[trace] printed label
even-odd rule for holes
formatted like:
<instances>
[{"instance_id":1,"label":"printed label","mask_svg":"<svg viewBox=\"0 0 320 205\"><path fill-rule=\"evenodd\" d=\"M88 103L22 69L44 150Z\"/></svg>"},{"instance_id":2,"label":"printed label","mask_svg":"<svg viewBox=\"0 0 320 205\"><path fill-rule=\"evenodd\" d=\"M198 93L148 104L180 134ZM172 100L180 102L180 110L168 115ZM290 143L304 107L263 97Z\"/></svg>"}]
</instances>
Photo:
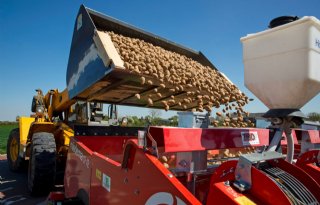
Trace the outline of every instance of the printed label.
<instances>
[{"instance_id":1,"label":"printed label","mask_svg":"<svg viewBox=\"0 0 320 205\"><path fill-rule=\"evenodd\" d=\"M235 201L242 205L256 205L256 203L255 203L245 196L242 196L235 198Z\"/></svg>"},{"instance_id":2,"label":"printed label","mask_svg":"<svg viewBox=\"0 0 320 205\"><path fill-rule=\"evenodd\" d=\"M241 132L242 142L244 146L253 145L258 145L260 144L258 134L257 132Z\"/></svg>"},{"instance_id":3,"label":"printed label","mask_svg":"<svg viewBox=\"0 0 320 205\"><path fill-rule=\"evenodd\" d=\"M102 178L102 176L101 171L98 169L96 169L96 177L100 182Z\"/></svg>"},{"instance_id":4,"label":"printed label","mask_svg":"<svg viewBox=\"0 0 320 205\"><path fill-rule=\"evenodd\" d=\"M315 43L316 47L320 48L320 40L319 39L315 39Z\"/></svg>"},{"instance_id":5,"label":"printed label","mask_svg":"<svg viewBox=\"0 0 320 205\"><path fill-rule=\"evenodd\" d=\"M74 153L87 168L89 168L90 162L89 158L82 153L82 152L74 142L71 142L70 144L70 148Z\"/></svg>"},{"instance_id":6,"label":"printed label","mask_svg":"<svg viewBox=\"0 0 320 205\"><path fill-rule=\"evenodd\" d=\"M102 186L109 192L110 192L111 188L111 178L105 174L103 174Z\"/></svg>"}]
</instances>

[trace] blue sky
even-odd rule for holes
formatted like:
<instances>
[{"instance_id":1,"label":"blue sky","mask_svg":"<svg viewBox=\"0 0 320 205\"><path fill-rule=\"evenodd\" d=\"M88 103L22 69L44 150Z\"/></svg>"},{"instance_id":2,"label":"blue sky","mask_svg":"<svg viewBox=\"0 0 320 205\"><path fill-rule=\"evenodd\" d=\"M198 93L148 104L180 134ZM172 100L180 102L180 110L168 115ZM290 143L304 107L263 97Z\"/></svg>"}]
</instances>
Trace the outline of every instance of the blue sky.
<instances>
[{"instance_id":1,"label":"blue sky","mask_svg":"<svg viewBox=\"0 0 320 205\"><path fill-rule=\"evenodd\" d=\"M142 0L134 1L101 1L82 1L78 0L66 1L59 0L53 1L30 1L0 0L0 120L15 120L16 115L29 115L32 97L35 93L35 88L41 88L44 92L56 88L63 90L66 86L66 71L74 23L80 5L84 4L90 8L128 23L193 49L202 51L210 61L243 91L256 100L245 107L250 112L264 112L269 110L244 87L244 78L242 56L242 46L239 39L249 33L253 33L267 29L270 20L276 17L284 15L315 16L320 20L320 0L270 0L266 1L250 0L236 0L184 1L180 0L174 1L165 0L159 1ZM304 113L320 112L319 106L320 98L319 94L301 109ZM135 108L121 107L120 115L143 115L148 114L148 110L143 110ZM175 112L162 112L162 117L168 117L175 114Z\"/></svg>"}]
</instances>

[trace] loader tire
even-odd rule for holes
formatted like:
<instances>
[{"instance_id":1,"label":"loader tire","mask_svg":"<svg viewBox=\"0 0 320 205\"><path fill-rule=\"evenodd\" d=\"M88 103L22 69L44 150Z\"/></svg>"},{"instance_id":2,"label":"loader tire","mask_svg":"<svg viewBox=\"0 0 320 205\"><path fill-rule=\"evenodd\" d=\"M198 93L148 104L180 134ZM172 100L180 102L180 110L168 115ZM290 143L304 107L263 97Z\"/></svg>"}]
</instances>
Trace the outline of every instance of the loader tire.
<instances>
[{"instance_id":1,"label":"loader tire","mask_svg":"<svg viewBox=\"0 0 320 205\"><path fill-rule=\"evenodd\" d=\"M19 156L20 144L20 135L19 128L14 128L16 129L11 130L7 143L7 159L10 170L16 172L23 170L25 167L25 159Z\"/></svg>"},{"instance_id":2,"label":"loader tire","mask_svg":"<svg viewBox=\"0 0 320 205\"><path fill-rule=\"evenodd\" d=\"M89 205L89 197L87 193L84 189L80 189L77 194L77 198L81 201L81 205Z\"/></svg>"},{"instance_id":3,"label":"loader tire","mask_svg":"<svg viewBox=\"0 0 320 205\"><path fill-rule=\"evenodd\" d=\"M32 195L38 196L41 195L45 195L49 193L53 189L55 181L56 169L56 146L55 139L52 133L42 132L34 133L32 138L30 152L30 156L28 172L28 188Z\"/></svg>"}]
</instances>

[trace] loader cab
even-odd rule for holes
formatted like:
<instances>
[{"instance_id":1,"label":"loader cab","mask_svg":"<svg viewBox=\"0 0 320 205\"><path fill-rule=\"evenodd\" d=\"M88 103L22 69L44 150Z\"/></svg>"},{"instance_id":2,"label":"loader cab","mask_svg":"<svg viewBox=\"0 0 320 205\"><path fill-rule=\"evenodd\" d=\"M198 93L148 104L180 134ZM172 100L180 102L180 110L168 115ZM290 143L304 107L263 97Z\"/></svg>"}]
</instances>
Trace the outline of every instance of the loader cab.
<instances>
[{"instance_id":1,"label":"loader cab","mask_svg":"<svg viewBox=\"0 0 320 205\"><path fill-rule=\"evenodd\" d=\"M77 101L71 108L73 111L68 118L68 121L73 123L80 124L85 124L90 125L101 126L118 125L119 123L118 121L117 106L112 104L106 104L99 102L95 102Z\"/></svg>"}]
</instances>

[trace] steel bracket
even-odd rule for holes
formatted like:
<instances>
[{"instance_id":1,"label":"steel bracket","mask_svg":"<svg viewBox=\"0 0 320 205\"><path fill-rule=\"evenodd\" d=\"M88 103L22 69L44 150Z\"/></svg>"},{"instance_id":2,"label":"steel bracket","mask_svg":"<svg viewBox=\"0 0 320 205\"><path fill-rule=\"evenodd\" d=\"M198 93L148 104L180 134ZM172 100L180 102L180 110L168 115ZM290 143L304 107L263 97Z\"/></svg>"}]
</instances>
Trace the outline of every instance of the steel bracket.
<instances>
[{"instance_id":1,"label":"steel bracket","mask_svg":"<svg viewBox=\"0 0 320 205\"><path fill-rule=\"evenodd\" d=\"M235 177L236 181L234 182L234 186L236 187L242 192L250 189L252 185L251 174L251 170L252 166L258 166L259 163L267 160L276 159L282 159L286 157L282 155L283 154L273 151L269 151L267 152L257 153L247 154L240 156L239 159L235 172Z\"/></svg>"}]
</instances>

